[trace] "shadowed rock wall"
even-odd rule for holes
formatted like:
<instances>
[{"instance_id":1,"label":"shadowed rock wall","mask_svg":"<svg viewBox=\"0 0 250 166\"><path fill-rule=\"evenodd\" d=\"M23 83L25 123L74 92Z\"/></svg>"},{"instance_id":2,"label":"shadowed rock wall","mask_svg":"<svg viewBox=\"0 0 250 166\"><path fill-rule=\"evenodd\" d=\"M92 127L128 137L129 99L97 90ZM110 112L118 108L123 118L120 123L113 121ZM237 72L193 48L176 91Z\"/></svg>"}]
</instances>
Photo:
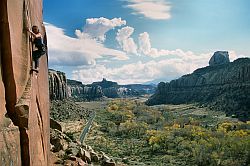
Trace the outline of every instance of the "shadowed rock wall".
<instances>
[{"instance_id":1,"label":"shadowed rock wall","mask_svg":"<svg viewBox=\"0 0 250 166\"><path fill-rule=\"evenodd\" d=\"M129 97L138 96L140 95L151 94L155 91L155 87L151 85L136 84L124 85L118 85L118 83L110 81L108 81L104 79L100 82L95 82L91 84L87 85L83 85L82 82L68 79L67 82L68 92L68 96L71 98L78 98L90 100L94 100L100 98L106 97L110 98Z\"/></svg>"},{"instance_id":2,"label":"shadowed rock wall","mask_svg":"<svg viewBox=\"0 0 250 166\"><path fill-rule=\"evenodd\" d=\"M82 82L74 80L67 79L67 86L68 96L71 97L77 97L84 93L84 84L83 86Z\"/></svg>"},{"instance_id":3,"label":"shadowed rock wall","mask_svg":"<svg viewBox=\"0 0 250 166\"><path fill-rule=\"evenodd\" d=\"M82 82L77 81L68 79L67 82L68 82L67 87L68 95L69 97L77 99L78 98L89 100L93 100L98 99L102 97L104 97L103 91L101 87L99 86L87 86L82 84Z\"/></svg>"},{"instance_id":4,"label":"shadowed rock wall","mask_svg":"<svg viewBox=\"0 0 250 166\"><path fill-rule=\"evenodd\" d=\"M48 165L49 139L49 105L48 82L48 77L47 56L45 55L40 58L40 70L38 74L30 73L32 62L31 57L32 49L32 45L29 38L29 35L26 30L27 25L30 29L32 25L37 25L39 28L46 41L45 29L43 25L42 10L42 0L30 1L32 0L0 0L0 22L0 35L1 55L0 68L1 72L0 77L0 165L28 165L43 166Z\"/></svg>"},{"instance_id":5,"label":"shadowed rock wall","mask_svg":"<svg viewBox=\"0 0 250 166\"><path fill-rule=\"evenodd\" d=\"M54 71L56 70L49 69L49 87L50 99L53 100L61 100L67 98L68 96L67 80L65 74L65 73L58 71Z\"/></svg>"}]
</instances>

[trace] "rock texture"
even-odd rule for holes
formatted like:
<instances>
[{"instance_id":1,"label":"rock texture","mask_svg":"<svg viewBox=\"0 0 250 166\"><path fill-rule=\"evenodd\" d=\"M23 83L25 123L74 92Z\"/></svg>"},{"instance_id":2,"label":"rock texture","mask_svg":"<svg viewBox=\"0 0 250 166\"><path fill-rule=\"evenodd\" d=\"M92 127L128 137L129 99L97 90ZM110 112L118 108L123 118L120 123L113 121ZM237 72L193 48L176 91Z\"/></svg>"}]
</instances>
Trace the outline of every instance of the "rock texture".
<instances>
[{"instance_id":1,"label":"rock texture","mask_svg":"<svg viewBox=\"0 0 250 166\"><path fill-rule=\"evenodd\" d=\"M90 85L93 86L100 86L104 94L104 96L108 97L109 98L115 98L119 97L118 92L118 90L117 90L119 87L117 82L115 82L109 81L104 78L103 79L103 80L99 82L94 82Z\"/></svg>"},{"instance_id":2,"label":"rock texture","mask_svg":"<svg viewBox=\"0 0 250 166\"><path fill-rule=\"evenodd\" d=\"M97 82L93 82L92 84L88 85L83 85L81 82L73 80L68 80L68 93L69 97L83 99L92 100L99 99L104 97L113 98L126 97L130 97L142 95L147 94L151 94L155 92L155 87L151 85L134 84L128 85L120 85L116 82L109 81L105 79L101 80L103 81Z\"/></svg>"},{"instance_id":3,"label":"rock texture","mask_svg":"<svg viewBox=\"0 0 250 166\"><path fill-rule=\"evenodd\" d=\"M103 88L104 95L109 98L118 98L119 96L119 92L118 87L110 87L106 88ZM121 91L120 95L122 93Z\"/></svg>"},{"instance_id":4,"label":"rock texture","mask_svg":"<svg viewBox=\"0 0 250 166\"><path fill-rule=\"evenodd\" d=\"M97 85L98 86L84 85L81 82L73 80L68 80L68 95L69 97L77 99L77 98L89 100L93 100L98 99L104 97L103 91L101 87Z\"/></svg>"},{"instance_id":5,"label":"rock texture","mask_svg":"<svg viewBox=\"0 0 250 166\"><path fill-rule=\"evenodd\" d=\"M101 86L103 89L113 87L118 87L118 83L116 82L109 81L104 78L103 79L103 80L99 82L94 82L90 85L95 86Z\"/></svg>"},{"instance_id":6,"label":"rock texture","mask_svg":"<svg viewBox=\"0 0 250 166\"><path fill-rule=\"evenodd\" d=\"M155 91L155 87L151 85L134 84L128 85L120 85L116 82L109 81L105 79L99 82L93 82L92 84L86 85L82 84L82 82L74 80L67 79L65 73L51 69L49 71L49 87L50 99L53 100L61 100L69 98L73 98L76 101L88 100L86 101L94 100L98 100L106 97L111 98L128 97L132 97L147 94L151 94Z\"/></svg>"},{"instance_id":7,"label":"rock texture","mask_svg":"<svg viewBox=\"0 0 250 166\"><path fill-rule=\"evenodd\" d=\"M129 84L127 85L121 85L121 87L123 87L127 89L128 90L128 94L131 94L133 96L140 95L149 94L153 94L155 91L156 87L155 85L151 85L137 84Z\"/></svg>"},{"instance_id":8,"label":"rock texture","mask_svg":"<svg viewBox=\"0 0 250 166\"><path fill-rule=\"evenodd\" d=\"M125 85L118 85L118 83L116 82L109 81L105 79L104 79L100 82L95 82L91 84L91 86L95 86L97 85L101 87L105 96L109 98L129 97L137 96L147 94L151 94L154 92L155 88L154 86L150 85L135 84Z\"/></svg>"},{"instance_id":9,"label":"rock texture","mask_svg":"<svg viewBox=\"0 0 250 166\"><path fill-rule=\"evenodd\" d=\"M82 82L74 80L67 79L68 96L71 97L75 97L79 96L84 93L84 84L83 86Z\"/></svg>"},{"instance_id":10,"label":"rock texture","mask_svg":"<svg viewBox=\"0 0 250 166\"><path fill-rule=\"evenodd\" d=\"M49 89L50 99L53 100L59 100L66 99L68 96L68 92L67 81L65 73L58 71L52 70L54 69L49 69Z\"/></svg>"},{"instance_id":11,"label":"rock texture","mask_svg":"<svg viewBox=\"0 0 250 166\"><path fill-rule=\"evenodd\" d=\"M249 120L250 118L250 75L250 58L243 58L235 60L234 62L219 65L215 65L209 66L195 70L192 74L185 75L180 78L167 83L162 82L158 84L157 90L155 94L145 103L149 105L164 104L166 103L173 104L190 103L197 102L208 105L217 110L225 111L229 115L236 115L239 119L244 120Z\"/></svg>"},{"instance_id":12,"label":"rock texture","mask_svg":"<svg viewBox=\"0 0 250 166\"><path fill-rule=\"evenodd\" d=\"M30 27L33 25L37 25L46 42L46 38L45 29L43 25L42 10L42 0L33 1L29 0L0 0L0 44L1 48L0 55L0 93L0 165L13 165L17 166L22 165L29 165L44 166L48 165L49 139L49 106L48 77L47 56L45 55L40 58L40 70L38 74L30 72L32 61L31 55L32 51L32 45L29 39L29 35L26 30L26 27Z\"/></svg>"},{"instance_id":13,"label":"rock texture","mask_svg":"<svg viewBox=\"0 0 250 166\"><path fill-rule=\"evenodd\" d=\"M68 137L67 135L60 131L56 129L52 130L51 128L50 136L51 148L52 154L56 154L57 158L52 164L56 164L72 166L76 166L95 165L110 166L114 166L116 165L115 161L102 152L100 153L95 152L90 146L84 145L81 144L72 138Z\"/></svg>"},{"instance_id":14,"label":"rock texture","mask_svg":"<svg viewBox=\"0 0 250 166\"><path fill-rule=\"evenodd\" d=\"M230 62L229 57L229 55L227 51L218 51L216 52L215 52L209 61L209 66L214 66L219 65L226 64Z\"/></svg>"}]
</instances>

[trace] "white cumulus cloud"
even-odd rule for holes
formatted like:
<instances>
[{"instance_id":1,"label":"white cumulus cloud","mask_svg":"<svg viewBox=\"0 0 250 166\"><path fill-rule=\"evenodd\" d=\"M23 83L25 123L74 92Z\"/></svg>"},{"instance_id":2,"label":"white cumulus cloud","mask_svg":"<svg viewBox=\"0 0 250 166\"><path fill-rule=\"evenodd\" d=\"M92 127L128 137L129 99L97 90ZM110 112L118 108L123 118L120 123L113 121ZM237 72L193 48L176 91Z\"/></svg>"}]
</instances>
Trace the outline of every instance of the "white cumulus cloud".
<instances>
[{"instance_id":1,"label":"white cumulus cloud","mask_svg":"<svg viewBox=\"0 0 250 166\"><path fill-rule=\"evenodd\" d=\"M139 42L139 52L145 55L149 55L149 54L151 51L151 44L149 36L150 35L146 32L139 34L138 40Z\"/></svg>"},{"instance_id":2,"label":"white cumulus cloud","mask_svg":"<svg viewBox=\"0 0 250 166\"><path fill-rule=\"evenodd\" d=\"M48 23L45 24L48 38L49 58L49 65L68 66L73 66L92 65L96 64L96 59L103 58L104 56L108 56L114 59L121 60L127 60L128 58L125 52L105 47L102 43L95 40L95 39L91 38L89 34L83 33L78 30L77 29L75 33L77 38L71 37L65 34L63 29Z\"/></svg>"},{"instance_id":3,"label":"white cumulus cloud","mask_svg":"<svg viewBox=\"0 0 250 166\"><path fill-rule=\"evenodd\" d=\"M92 18L86 19L86 23L83 29L83 33L90 35L93 38L95 38L101 41L105 41L105 34L110 30L116 28L114 27L119 27L123 25L126 25L126 21L121 19L122 18L117 18L109 19L102 17L98 18Z\"/></svg>"},{"instance_id":4,"label":"white cumulus cloud","mask_svg":"<svg viewBox=\"0 0 250 166\"><path fill-rule=\"evenodd\" d=\"M128 5L126 7L130 8L134 10L133 14L138 14L142 15L147 18L155 20L163 20L170 19L171 17L171 12L170 14L171 9L171 5L165 0L125 0L128 1Z\"/></svg>"},{"instance_id":5,"label":"white cumulus cloud","mask_svg":"<svg viewBox=\"0 0 250 166\"><path fill-rule=\"evenodd\" d=\"M116 36L116 40L117 40L120 46L123 50L124 51L128 53L137 54L137 46L134 41L133 38L129 37L133 34L134 30L134 28L127 26L120 29L119 29Z\"/></svg>"},{"instance_id":6,"label":"white cumulus cloud","mask_svg":"<svg viewBox=\"0 0 250 166\"><path fill-rule=\"evenodd\" d=\"M190 60L194 61L201 56L196 56L193 52L189 51L184 52L183 50L179 49L173 50L161 49L153 48L151 45L150 37L148 33L146 32L143 33L139 34L138 40L139 44L139 52L141 55L145 55L150 57L153 58L159 58L159 57L172 55L176 57L182 58L184 60ZM206 57L207 59L207 54Z\"/></svg>"}]
</instances>

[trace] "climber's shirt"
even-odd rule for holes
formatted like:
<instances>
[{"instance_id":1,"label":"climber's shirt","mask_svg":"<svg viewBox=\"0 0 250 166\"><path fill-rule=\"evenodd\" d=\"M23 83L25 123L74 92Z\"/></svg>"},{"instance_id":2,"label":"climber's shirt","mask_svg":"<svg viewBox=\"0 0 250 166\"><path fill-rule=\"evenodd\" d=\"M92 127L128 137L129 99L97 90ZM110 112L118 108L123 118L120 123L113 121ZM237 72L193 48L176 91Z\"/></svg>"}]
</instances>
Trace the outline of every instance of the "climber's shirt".
<instances>
[{"instance_id":1,"label":"climber's shirt","mask_svg":"<svg viewBox=\"0 0 250 166\"><path fill-rule=\"evenodd\" d=\"M41 55L45 54L46 50L45 43L44 45L42 37L38 37L36 38L35 38L33 42L35 47L34 50L34 51L38 50L41 54Z\"/></svg>"}]
</instances>

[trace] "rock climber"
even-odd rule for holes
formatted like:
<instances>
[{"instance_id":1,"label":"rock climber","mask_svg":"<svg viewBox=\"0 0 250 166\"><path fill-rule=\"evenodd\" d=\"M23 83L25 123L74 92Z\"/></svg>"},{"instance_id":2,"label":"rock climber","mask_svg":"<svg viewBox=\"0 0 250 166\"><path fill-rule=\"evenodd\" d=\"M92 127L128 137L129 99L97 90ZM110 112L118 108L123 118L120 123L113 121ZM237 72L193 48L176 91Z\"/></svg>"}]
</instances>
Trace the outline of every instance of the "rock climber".
<instances>
[{"instance_id":1,"label":"rock climber","mask_svg":"<svg viewBox=\"0 0 250 166\"><path fill-rule=\"evenodd\" d=\"M32 44L33 42L33 49L32 56L33 60L35 63L35 68L32 68L32 70L38 73L39 69L39 58L46 53L46 47L44 43L43 44L43 39L41 33L40 34L38 26L34 25L33 27L32 25L32 29L31 31L28 27L27 30L33 37Z\"/></svg>"}]
</instances>

